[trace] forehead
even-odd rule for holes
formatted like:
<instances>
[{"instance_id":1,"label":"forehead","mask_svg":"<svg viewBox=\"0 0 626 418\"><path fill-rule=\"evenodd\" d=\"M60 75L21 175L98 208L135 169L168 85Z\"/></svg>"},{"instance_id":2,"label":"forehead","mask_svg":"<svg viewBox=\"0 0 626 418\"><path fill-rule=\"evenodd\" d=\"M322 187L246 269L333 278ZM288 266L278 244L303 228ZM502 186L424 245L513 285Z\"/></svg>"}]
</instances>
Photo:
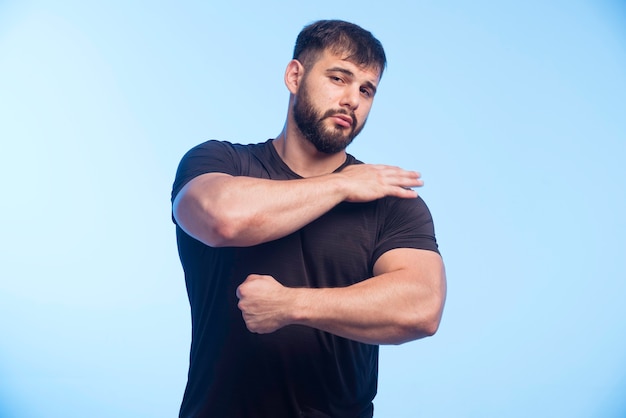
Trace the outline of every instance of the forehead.
<instances>
[{"instance_id":1,"label":"forehead","mask_svg":"<svg viewBox=\"0 0 626 418\"><path fill-rule=\"evenodd\" d=\"M376 64L366 66L360 65L350 60L343 55L334 53L327 50L322 53L319 56L313 67L318 70L323 72L332 70L334 68L341 68L351 72L358 78L362 78L374 84L378 83L380 79L380 70Z\"/></svg>"}]
</instances>

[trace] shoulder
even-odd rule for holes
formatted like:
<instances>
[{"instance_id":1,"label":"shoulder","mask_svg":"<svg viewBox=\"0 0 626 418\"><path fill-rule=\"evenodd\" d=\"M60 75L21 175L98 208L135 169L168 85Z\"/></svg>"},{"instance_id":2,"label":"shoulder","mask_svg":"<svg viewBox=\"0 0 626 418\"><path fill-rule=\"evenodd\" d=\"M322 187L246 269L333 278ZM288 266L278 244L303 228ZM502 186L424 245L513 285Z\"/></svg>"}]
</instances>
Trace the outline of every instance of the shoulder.
<instances>
[{"instance_id":1,"label":"shoulder","mask_svg":"<svg viewBox=\"0 0 626 418\"><path fill-rule=\"evenodd\" d=\"M180 162L177 169L172 192L172 198L190 181L194 178L203 174L217 172L235 176L240 175L246 175L250 170L251 161L257 160L259 155L263 154L267 148L267 143L251 144L246 145L217 140L210 140L195 146L185 153Z\"/></svg>"},{"instance_id":2,"label":"shoulder","mask_svg":"<svg viewBox=\"0 0 626 418\"><path fill-rule=\"evenodd\" d=\"M232 163L249 159L251 155L260 156L268 153L270 141L260 143L248 144L233 143L228 141L218 140L209 140L195 146L185 153L180 162L180 166L191 165L213 164L221 162Z\"/></svg>"},{"instance_id":3,"label":"shoulder","mask_svg":"<svg viewBox=\"0 0 626 418\"><path fill-rule=\"evenodd\" d=\"M382 215L386 218L387 222L407 222L414 226L421 226L425 224L432 224L433 220L432 215L425 201L419 195L416 199L404 199L393 197L386 197L379 200L379 209Z\"/></svg>"},{"instance_id":4,"label":"shoulder","mask_svg":"<svg viewBox=\"0 0 626 418\"><path fill-rule=\"evenodd\" d=\"M352 155L348 153L346 155L346 159L343 165L342 164L342 168L350 165L357 164L363 164L365 163L361 161L356 158Z\"/></svg>"},{"instance_id":5,"label":"shoulder","mask_svg":"<svg viewBox=\"0 0 626 418\"><path fill-rule=\"evenodd\" d=\"M434 224L430 210L422 198L418 197L414 199L403 199L392 197L388 197L379 200L377 205L378 213L378 221L380 225L378 255L395 248L410 248L430 250L438 252L438 247L435 235Z\"/></svg>"},{"instance_id":6,"label":"shoulder","mask_svg":"<svg viewBox=\"0 0 626 418\"><path fill-rule=\"evenodd\" d=\"M245 144L237 143L221 140L216 140L212 139L197 145L192 148L183 156L183 160L186 158L196 156L209 156L215 154L230 154L234 155L241 154L246 154L258 152L262 152L266 148L268 144L267 142L252 144Z\"/></svg>"}]
</instances>

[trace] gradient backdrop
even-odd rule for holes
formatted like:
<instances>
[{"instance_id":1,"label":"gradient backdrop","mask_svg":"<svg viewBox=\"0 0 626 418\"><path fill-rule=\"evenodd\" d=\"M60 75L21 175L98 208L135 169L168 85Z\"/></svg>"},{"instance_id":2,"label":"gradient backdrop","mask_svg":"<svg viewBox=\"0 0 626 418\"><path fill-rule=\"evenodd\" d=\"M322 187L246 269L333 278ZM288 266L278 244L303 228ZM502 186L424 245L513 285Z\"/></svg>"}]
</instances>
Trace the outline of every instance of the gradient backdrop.
<instances>
[{"instance_id":1,"label":"gradient backdrop","mask_svg":"<svg viewBox=\"0 0 626 418\"><path fill-rule=\"evenodd\" d=\"M377 417L586 417L626 417L626 2L605 0L505 1L275 1L14 1L0 0L0 182L0 418L176 417L186 379L191 320L170 217L169 192L178 161L187 149L212 137L245 143L262 141L281 132L289 95L281 79L297 34L304 25L322 17L351 20L372 31L385 45L389 61L366 129L349 150L365 162L392 164L421 171L426 184L420 192L432 210L449 278L449 297L439 333L431 339L382 348Z\"/></svg>"}]
</instances>

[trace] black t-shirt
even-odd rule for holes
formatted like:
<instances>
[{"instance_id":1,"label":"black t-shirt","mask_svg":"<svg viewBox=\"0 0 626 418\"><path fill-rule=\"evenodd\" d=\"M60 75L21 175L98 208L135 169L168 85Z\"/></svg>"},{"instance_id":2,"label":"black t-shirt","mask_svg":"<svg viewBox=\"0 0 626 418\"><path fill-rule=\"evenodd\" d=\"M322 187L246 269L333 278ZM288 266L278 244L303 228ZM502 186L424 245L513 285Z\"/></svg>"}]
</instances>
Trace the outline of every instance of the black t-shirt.
<instances>
[{"instance_id":1,"label":"black t-shirt","mask_svg":"<svg viewBox=\"0 0 626 418\"><path fill-rule=\"evenodd\" d=\"M250 247L208 247L176 227L177 241L191 308L192 336L188 381L180 413L180 417L290 417L372 417L372 402L377 390L378 346L361 343L305 326L291 325L269 334L255 334L248 331L237 305L236 288L252 273L270 275L286 286L318 288L347 286L372 277L374 263L386 251L396 248L413 248L438 251L431 215L422 199L401 199L389 197L366 203L342 203L301 229L280 239ZM247 145L210 141L198 145L186 154L179 165L172 191L172 201L186 183L198 175L211 172L279 180L301 179L282 161L269 139L266 143ZM359 162L349 154L346 161L337 171Z\"/></svg>"}]
</instances>

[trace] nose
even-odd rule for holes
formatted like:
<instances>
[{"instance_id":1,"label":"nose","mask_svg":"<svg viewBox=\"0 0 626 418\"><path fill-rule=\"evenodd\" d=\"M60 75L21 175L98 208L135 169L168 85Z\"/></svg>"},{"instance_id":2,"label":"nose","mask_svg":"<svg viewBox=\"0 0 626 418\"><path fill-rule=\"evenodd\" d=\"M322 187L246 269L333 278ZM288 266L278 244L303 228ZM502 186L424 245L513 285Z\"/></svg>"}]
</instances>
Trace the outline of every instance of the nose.
<instances>
[{"instance_id":1,"label":"nose","mask_svg":"<svg viewBox=\"0 0 626 418\"><path fill-rule=\"evenodd\" d=\"M349 87L344 90L340 105L343 107L346 107L354 111L358 108L360 101L360 89L356 88Z\"/></svg>"}]
</instances>

